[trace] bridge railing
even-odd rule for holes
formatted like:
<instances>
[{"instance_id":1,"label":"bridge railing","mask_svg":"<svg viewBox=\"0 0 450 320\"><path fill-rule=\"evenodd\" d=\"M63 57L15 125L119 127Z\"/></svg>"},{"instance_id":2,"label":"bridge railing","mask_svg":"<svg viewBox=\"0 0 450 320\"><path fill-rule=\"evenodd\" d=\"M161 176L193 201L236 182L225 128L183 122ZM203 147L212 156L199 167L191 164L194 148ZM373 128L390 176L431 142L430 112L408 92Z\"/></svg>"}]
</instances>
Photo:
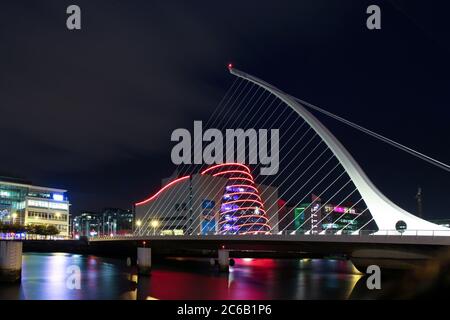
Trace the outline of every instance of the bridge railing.
<instances>
[{"instance_id":1,"label":"bridge railing","mask_svg":"<svg viewBox=\"0 0 450 320\"><path fill-rule=\"evenodd\" d=\"M300 235L309 236L319 236L323 237L330 236L349 236L353 237L362 236L372 236L377 237L382 236L386 237L393 236L409 237L416 236L421 236L440 237L445 236L450 237L450 230L406 230L402 231L394 230L361 230L353 232L340 233L329 230L319 232L297 231L295 232L289 231L274 233L267 233L267 235L272 237L281 236L302 236ZM176 236L181 237L190 237L197 238L200 236L215 236L220 235L233 237L237 234L228 234L210 233L186 235L180 234L168 234L148 233L150 234L137 236L133 234L123 235L116 235L112 236L108 235L89 238L89 239L108 240L126 240L140 238L144 238L149 236L166 237L172 237Z\"/></svg>"}]
</instances>

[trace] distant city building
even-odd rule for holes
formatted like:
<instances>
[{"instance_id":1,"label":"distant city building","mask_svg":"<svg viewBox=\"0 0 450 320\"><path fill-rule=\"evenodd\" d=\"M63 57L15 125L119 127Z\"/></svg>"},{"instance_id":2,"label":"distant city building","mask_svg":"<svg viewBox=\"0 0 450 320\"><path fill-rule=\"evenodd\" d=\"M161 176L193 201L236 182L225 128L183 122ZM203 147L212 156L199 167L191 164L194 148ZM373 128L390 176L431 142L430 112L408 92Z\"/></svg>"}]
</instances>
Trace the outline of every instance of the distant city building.
<instances>
[{"instance_id":1,"label":"distant city building","mask_svg":"<svg viewBox=\"0 0 450 320\"><path fill-rule=\"evenodd\" d=\"M276 232L278 219L278 188L255 183L248 167L241 164L228 164L214 165L200 173L182 177L163 180L163 188L147 199L135 204L136 228L137 232L143 234L176 234L247 233L264 233L269 231Z\"/></svg>"},{"instance_id":2,"label":"distant city building","mask_svg":"<svg viewBox=\"0 0 450 320\"><path fill-rule=\"evenodd\" d=\"M74 238L85 237L108 236L122 235L131 234L133 230L134 216L133 212L131 210L127 210L116 208L106 208L101 213L95 212L83 212L78 216L74 217L72 223L73 227L72 235Z\"/></svg>"},{"instance_id":3,"label":"distant city building","mask_svg":"<svg viewBox=\"0 0 450 320\"><path fill-rule=\"evenodd\" d=\"M60 231L59 235L65 237L69 237L69 212L70 204L67 197L67 190L32 185L31 183L16 180L2 179L0 182L0 221L4 223L28 225L53 225Z\"/></svg>"},{"instance_id":4,"label":"distant city building","mask_svg":"<svg viewBox=\"0 0 450 320\"><path fill-rule=\"evenodd\" d=\"M291 230L293 227L293 225L291 229L291 223L294 219L294 207L290 206L286 201L282 199L278 199L277 203L278 205L278 228L280 231L283 230Z\"/></svg>"},{"instance_id":5,"label":"distant city building","mask_svg":"<svg viewBox=\"0 0 450 320\"><path fill-rule=\"evenodd\" d=\"M100 231L100 220L98 214L93 212L86 212L86 211L73 218L73 238L86 237L91 237L98 236Z\"/></svg>"},{"instance_id":6,"label":"distant city building","mask_svg":"<svg viewBox=\"0 0 450 320\"><path fill-rule=\"evenodd\" d=\"M321 199L313 195L312 196L312 202L308 203L303 203L291 209L293 212L293 221L286 230L315 234L322 232L333 233L341 230L344 233L351 233L358 230L368 222L367 215L363 216L359 209L351 205L344 206L340 205L336 205L329 203L324 204Z\"/></svg>"},{"instance_id":7,"label":"distant city building","mask_svg":"<svg viewBox=\"0 0 450 320\"><path fill-rule=\"evenodd\" d=\"M100 235L111 235L109 236L118 235L122 235L131 234L133 230L134 215L131 210L127 210L116 208L105 208L101 214L100 221Z\"/></svg>"}]
</instances>

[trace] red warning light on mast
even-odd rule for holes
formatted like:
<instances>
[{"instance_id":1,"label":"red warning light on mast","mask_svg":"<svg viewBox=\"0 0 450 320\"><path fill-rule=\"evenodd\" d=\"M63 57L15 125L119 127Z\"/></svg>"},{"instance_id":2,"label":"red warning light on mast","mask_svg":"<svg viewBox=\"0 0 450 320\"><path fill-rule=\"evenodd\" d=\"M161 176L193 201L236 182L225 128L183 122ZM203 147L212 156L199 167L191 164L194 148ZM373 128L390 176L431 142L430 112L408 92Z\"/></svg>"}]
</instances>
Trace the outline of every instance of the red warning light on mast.
<instances>
[{"instance_id":1,"label":"red warning light on mast","mask_svg":"<svg viewBox=\"0 0 450 320\"><path fill-rule=\"evenodd\" d=\"M233 64L231 63L228 64L228 69L232 69L233 68Z\"/></svg>"}]
</instances>

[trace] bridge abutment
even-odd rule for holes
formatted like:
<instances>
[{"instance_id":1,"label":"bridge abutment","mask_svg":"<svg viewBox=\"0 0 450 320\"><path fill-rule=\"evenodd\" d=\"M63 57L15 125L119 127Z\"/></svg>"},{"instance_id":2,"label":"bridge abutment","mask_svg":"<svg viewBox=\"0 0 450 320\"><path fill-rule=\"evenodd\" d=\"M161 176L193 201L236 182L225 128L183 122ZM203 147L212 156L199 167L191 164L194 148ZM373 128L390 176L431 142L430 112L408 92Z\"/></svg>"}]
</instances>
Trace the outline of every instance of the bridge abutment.
<instances>
[{"instance_id":1,"label":"bridge abutment","mask_svg":"<svg viewBox=\"0 0 450 320\"><path fill-rule=\"evenodd\" d=\"M142 275L150 275L151 273L151 248L139 247L137 249L137 257L138 273Z\"/></svg>"},{"instance_id":2,"label":"bridge abutment","mask_svg":"<svg viewBox=\"0 0 450 320\"><path fill-rule=\"evenodd\" d=\"M22 261L22 242L18 241L5 240L0 242L0 282L13 282L20 281L21 277Z\"/></svg>"}]
</instances>

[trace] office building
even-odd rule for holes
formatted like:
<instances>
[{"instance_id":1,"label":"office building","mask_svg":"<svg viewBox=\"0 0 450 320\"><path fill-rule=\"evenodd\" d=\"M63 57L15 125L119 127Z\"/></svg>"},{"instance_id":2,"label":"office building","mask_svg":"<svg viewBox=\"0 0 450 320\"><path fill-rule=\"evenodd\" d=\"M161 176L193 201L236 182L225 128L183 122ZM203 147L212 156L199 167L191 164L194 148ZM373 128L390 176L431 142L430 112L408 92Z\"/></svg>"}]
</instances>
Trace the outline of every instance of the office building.
<instances>
[{"instance_id":1,"label":"office building","mask_svg":"<svg viewBox=\"0 0 450 320\"><path fill-rule=\"evenodd\" d=\"M118 208L105 208L100 215L99 219L100 227L99 235L107 235L111 236L120 235L127 235L132 233L133 229L134 213L130 210L126 210Z\"/></svg>"},{"instance_id":2,"label":"office building","mask_svg":"<svg viewBox=\"0 0 450 320\"><path fill-rule=\"evenodd\" d=\"M36 225L54 225L60 232L59 237L69 237L69 214L70 204L67 197L67 190L33 185L27 182L14 179L8 179L2 178L0 181L0 222L7 224Z\"/></svg>"},{"instance_id":3,"label":"office building","mask_svg":"<svg viewBox=\"0 0 450 320\"><path fill-rule=\"evenodd\" d=\"M303 203L293 208L293 213L294 223L292 223L288 231L292 231L315 234L323 232L328 233L334 233L341 230L344 233L351 233L357 231L368 222L368 215L362 215L358 208L350 204L346 206L336 205L329 203L322 203L321 199L313 195L312 196L312 202L308 203Z\"/></svg>"},{"instance_id":4,"label":"office building","mask_svg":"<svg viewBox=\"0 0 450 320\"><path fill-rule=\"evenodd\" d=\"M84 211L79 215L73 218L72 225L72 238L87 237L107 236L126 235L130 235L133 231L134 213L130 210L126 210L118 208L106 208L101 212L92 212Z\"/></svg>"}]
</instances>

